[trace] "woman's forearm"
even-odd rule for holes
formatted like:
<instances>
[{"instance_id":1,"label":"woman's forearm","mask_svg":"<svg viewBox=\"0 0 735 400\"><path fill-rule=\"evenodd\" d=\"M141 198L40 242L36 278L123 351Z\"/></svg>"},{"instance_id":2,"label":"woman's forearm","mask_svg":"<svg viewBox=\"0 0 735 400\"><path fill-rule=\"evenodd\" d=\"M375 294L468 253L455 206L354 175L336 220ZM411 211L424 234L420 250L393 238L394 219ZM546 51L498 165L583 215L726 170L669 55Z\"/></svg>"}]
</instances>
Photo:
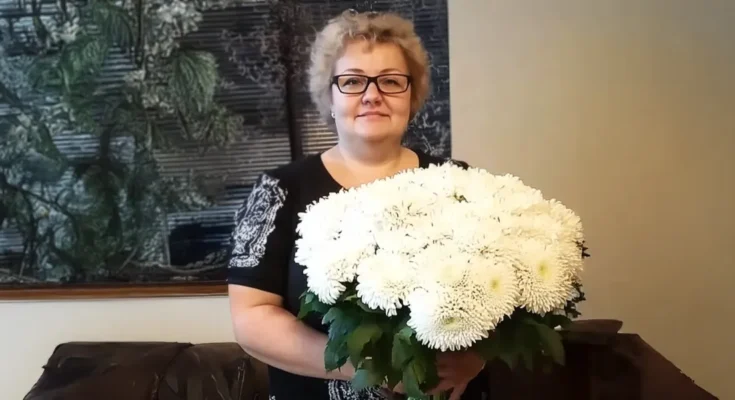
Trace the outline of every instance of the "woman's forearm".
<instances>
[{"instance_id":1,"label":"woman's forearm","mask_svg":"<svg viewBox=\"0 0 735 400\"><path fill-rule=\"evenodd\" d=\"M306 325L283 308L273 305L260 305L249 309L239 315L234 316L235 335L238 342L248 354L271 366L299 375L325 379L331 379L350 380L354 374L354 368L347 362L341 369L327 372L324 365L324 352L327 342L327 336Z\"/></svg>"}]
</instances>

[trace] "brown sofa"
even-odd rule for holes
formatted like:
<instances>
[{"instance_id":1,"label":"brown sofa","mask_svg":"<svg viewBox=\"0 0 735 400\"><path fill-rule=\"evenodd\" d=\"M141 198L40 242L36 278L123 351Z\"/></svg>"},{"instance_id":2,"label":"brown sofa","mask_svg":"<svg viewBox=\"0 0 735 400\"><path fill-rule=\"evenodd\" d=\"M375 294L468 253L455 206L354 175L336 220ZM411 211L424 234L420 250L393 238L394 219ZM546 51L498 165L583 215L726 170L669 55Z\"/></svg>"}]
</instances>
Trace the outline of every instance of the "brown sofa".
<instances>
[{"instance_id":1,"label":"brown sofa","mask_svg":"<svg viewBox=\"0 0 735 400\"><path fill-rule=\"evenodd\" d=\"M267 370L264 364L246 354L234 343L214 343L200 344L157 342L75 342L58 345L43 369L42 376L26 396L25 400L249 400L267 400ZM567 364L548 373L531 373L520 370L512 372L502 363L490 363L487 370L490 399L549 400L559 399L570 400L658 400L663 399L710 400L716 398L698 386L635 334L619 334L620 324L614 321L580 321L565 336Z\"/></svg>"}]
</instances>

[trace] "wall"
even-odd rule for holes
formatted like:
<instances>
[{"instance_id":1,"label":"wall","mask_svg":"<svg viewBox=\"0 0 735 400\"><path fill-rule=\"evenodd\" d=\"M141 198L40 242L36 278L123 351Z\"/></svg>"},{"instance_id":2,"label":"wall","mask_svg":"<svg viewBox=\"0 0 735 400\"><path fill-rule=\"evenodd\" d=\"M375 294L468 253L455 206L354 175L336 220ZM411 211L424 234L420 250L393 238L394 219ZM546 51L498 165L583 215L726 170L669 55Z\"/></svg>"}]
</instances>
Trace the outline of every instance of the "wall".
<instances>
[{"instance_id":1,"label":"wall","mask_svg":"<svg viewBox=\"0 0 735 400\"><path fill-rule=\"evenodd\" d=\"M735 1L646 0L466 1L450 1L450 54L453 146L455 156L492 171L514 173L577 210L584 220L591 250L586 279L589 300L582 309L587 317L622 318L625 330L640 335L706 389L724 399L735 399L735 387L727 367L735 366L735 352L730 341L735 295L731 289L735 274L735 258L728 247L735 243L735 208L735 23Z\"/></svg>"},{"instance_id":2,"label":"wall","mask_svg":"<svg viewBox=\"0 0 735 400\"><path fill-rule=\"evenodd\" d=\"M677 0L616 1L502 1L450 0L450 34L453 135L456 157L495 171L515 173L576 209L584 217L592 253L586 281L589 300L584 307L585 317L610 317L625 320L624 330L638 333L707 389L721 398L735 398L735 389L725 381L725 367L734 365L725 314L732 316L735 293L727 290L733 279L733 255L725 247L734 242L735 211L729 206L735 193L735 77L734 6L728 0L701 2ZM41 367L57 343L72 340L133 340L226 341L232 338L226 298L185 298L145 300L0 303L0 399L20 400L41 373Z\"/></svg>"}]
</instances>

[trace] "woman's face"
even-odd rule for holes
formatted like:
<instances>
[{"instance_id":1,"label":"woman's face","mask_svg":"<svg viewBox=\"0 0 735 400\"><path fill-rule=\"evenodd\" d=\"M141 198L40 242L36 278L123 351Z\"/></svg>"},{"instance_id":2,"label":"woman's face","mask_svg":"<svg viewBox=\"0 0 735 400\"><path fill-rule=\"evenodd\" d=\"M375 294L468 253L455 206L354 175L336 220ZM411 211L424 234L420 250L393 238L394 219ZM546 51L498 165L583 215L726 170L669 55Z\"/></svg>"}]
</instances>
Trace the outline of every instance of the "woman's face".
<instances>
[{"instance_id":1,"label":"woman's face","mask_svg":"<svg viewBox=\"0 0 735 400\"><path fill-rule=\"evenodd\" d=\"M408 125L411 106L411 86L407 83L408 68L406 60L400 47L391 43L371 43L365 40L357 40L347 44L343 56L336 62L335 75L341 75L338 83L332 85L332 110L339 135L349 138L357 138L368 141L400 140ZM378 82L369 82L365 91L366 77L377 77Z\"/></svg>"}]
</instances>

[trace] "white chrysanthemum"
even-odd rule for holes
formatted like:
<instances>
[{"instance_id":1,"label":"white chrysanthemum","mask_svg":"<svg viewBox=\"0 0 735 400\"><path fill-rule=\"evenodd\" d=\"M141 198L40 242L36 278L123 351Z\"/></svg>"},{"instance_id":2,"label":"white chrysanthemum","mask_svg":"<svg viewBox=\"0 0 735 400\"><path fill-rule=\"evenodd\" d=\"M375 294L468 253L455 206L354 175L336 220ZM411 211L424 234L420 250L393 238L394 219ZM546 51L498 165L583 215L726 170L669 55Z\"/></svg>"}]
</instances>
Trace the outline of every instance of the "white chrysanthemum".
<instances>
[{"instance_id":1,"label":"white chrysanthemum","mask_svg":"<svg viewBox=\"0 0 735 400\"><path fill-rule=\"evenodd\" d=\"M382 195L371 203L364 206L372 211L370 215L379 219L375 221L382 223L384 228L409 227L422 223L431 212L435 210L437 200L435 195L421 186L415 185L410 186L399 186L393 187L391 191Z\"/></svg>"},{"instance_id":2,"label":"white chrysanthemum","mask_svg":"<svg viewBox=\"0 0 735 400\"><path fill-rule=\"evenodd\" d=\"M417 270L417 275L415 279L417 287L430 287L434 285L439 285L457 290L462 290L471 280L470 261L471 255L461 251L458 247L451 244L434 244L427 247L413 256L412 261L416 266Z\"/></svg>"},{"instance_id":3,"label":"white chrysanthemum","mask_svg":"<svg viewBox=\"0 0 735 400\"><path fill-rule=\"evenodd\" d=\"M575 242L582 242L584 238L581 220L579 216L560 202L552 199L536 203L526 208L518 209L514 212L515 215L536 222L534 227L542 231L553 240Z\"/></svg>"},{"instance_id":4,"label":"white chrysanthemum","mask_svg":"<svg viewBox=\"0 0 735 400\"><path fill-rule=\"evenodd\" d=\"M557 244L547 244L541 241L531 239L518 241L519 246L521 263L517 269L520 292L519 302L521 306L532 312L539 314L550 312L565 305L573 288L572 284L574 265L569 263L574 257L571 253L575 251L573 247Z\"/></svg>"},{"instance_id":5,"label":"white chrysanthemum","mask_svg":"<svg viewBox=\"0 0 735 400\"><path fill-rule=\"evenodd\" d=\"M408 323L416 332L418 340L431 348L444 350L457 350L471 346L474 342L487 336L488 331L504 316L512 312L516 304L517 290L512 265L493 265L489 259L474 260L467 254L451 246L434 245L429 247L414 259L417 265L416 289L407 296L406 303L410 308L410 319Z\"/></svg>"},{"instance_id":6,"label":"white chrysanthemum","mask_svg":"<svg viewBox=\"0 0 735 400\"><path fill-rule=\"evenodd\" d=\"M337 238L342 227L342 221L346 213L356 202L356 191L342 191L337 193L332 193L307 206L306 210L298 214L299 222L296 228L296 232L302 235L303 238L311 242L315 241L317 242Z\"/></svg>"},{"instance_id":7,"label":"white chrysanthemum","mask_svg":"<svg viewBox=\"0 0 735 400\"><path fill-rule=\"evenodd\" d=\"M415 289L409 296L410 310L410 317L407 323L416 333L417 340L430 348L445 351L449 350L454 351L471 347L475 342L487 337L491 323L488 319L481 299L477 298L455 288L438 285L432 285Z\"/></svg>"},{"instance_id":8,"label":"white chrysanthemum","mask_svg":"<svg viewBox=\"0 0 735 400\"><path fill-rule=\"evenodd\" d=\"M453 163L447 163L440 165L433 165L415 174L413 181L420 184L424 188L442 199L458 199L463 196L465 189L471 186L472 183L465 169Z\"/></svg>"},{"instance_id":9,"label":"white chrysanthemum","mask_svg":"<svg viewBox=\"0 0 735 400\"><path fill-rule=\"evenodd\" d=\"M526 208L543 201L542 193L537 189L527 186L518 178L512 175L489 175L483 181L484 185L470 189L479 193L473 195L478 198L477 202L485 204L498 215L504 215L510 213L519 208Z\"/></svg>"},{"instance_id":10,"label":"white chrysanthemum","mask_svg":"<svg viewBox=\"0 0 735 400\"><path fill-rule=\"evenodd\" d=\"M448 246L454 247L458 250L472 255L477 253L487 246L497 243L503 233L503 225L493 218L481 208L473 204L459 203L443 207L440 214L433 217L438 227L436 230L444 235Z\"/></svg>"},{"instance_id":11,"label":"white chrysanthemum","mask_svg":"<svg viewBox=\"0 0 735 400\"><path fill-rule=\"evenodd\" d=\"M304 271L307 276L307 284L310 292L314 293L322 303L330 305L334 304L346 288L344 284L337 279L332 278L326 270L318 268L311 268Z\"/></svg>"},{"instance_id":12,"label":"white chrysanthemum","mask_svg":"<svg viewBox=\"0 0 735 400\"><path fill-rule=\"evenodd\" d=\"M582 250L578 247L582 240L582 228L578 217L569 214L565 207L557 203L546 202L548 203L540 203L521 212L519 216L514 216L509 219L510 223L505 226L506 240L511 241L518 240L523 241L530 240L541 243L558 253L559 263L564 266L566 271L573 276L579 275L583 268Z\"/></svg>"},{"instance_id":13,"label":"white chrysanthemum","mask_svg":"<svg viewBox=\"0 0 735 400\"><path fill-rule=\"evenodd\" d=\"M370 250L354 245L348 241L332 241L328 244L316 245L312 247L302 246L298 247L295 257L296 262L305 266L304 273L307 277L307 285L309 290L316 294L323 303L333 304L345 289L345 284L354 281L357 273L357 265L368 255ZM297 247L302 242L297 239ZM315 247L320 251L314 251Z\"/></svg>"},{"instance_id":14,"label":"white chrysanthemum","mask_svg":"<svg viewBox=\"0 0 735 400\"><path fill-rule=\"evenodd\" d=\"M519 283L515 272L518 262L517 256L502 248L497 248L482 256L474 258L471 262L471 289L474 296L480 299L489 322L488 329L493 329L505 316L510 316L518 305L520 293Z\"/></svg>"},{"instance_id":15,"label":"white chrysanthemum","mask_svg":"<svg viewBox=\"0 0 735 400\"><path fill-rule=\"evenodd\" d=\"M349 237L356 240L368 240L365 236L369 235L372 231L374 224L374 219L371 215L367 214L362 207L357 207L353 206L346 208L341 214L338 219L339 223L338 228L340 237Z\"/></svg>"},{"instance_id":16,"label":"white chrysanthemum","mask_svg":"<svg viewBox=\"0 0 735 400\"><path fill-rule=\"evenodd\" d=\"M367 228L368 221L357 212L354 206L358 198L357 191L349 190L331 194L308 206L304 213L299 214L300 222L297 227L297 231L301 236L296 242L295 261L305 267L308 288L319 297L320 301L332 305L345 289L345 283L354 281L357 266L364 257L374 251L375 244Z\"/></svg>"},{"instance_id":17,"label":"white chrysanthemum","mask_svg":"<svg viewBox=\"0 0 735 400\"><path fill-rule=\"evenodd\" d=\"M583 228L580 217L573 211L557 200L552 199L548 202L550 205L550 214L569 230L573 232L572 238L579 241L584 240Z\"/></svg>"},{"instance_id":18,"label":"white chrysanthemum","mask_svg":"<svg viewBox=\"0 0 735 400\"><path fill-rule=\"evenodd\" d=\"M383 251L399 254L414 254L418 252L428 244L427 237L421 234L420 230L412 229L398 229L394 230L376 232L373 237L377 248Z\"/></svg>"},{"instance_id":19,"label":"white chrysanthemum","mask_svg":"<svg viewBox=\"0 0 735 400\"><path fill-rule=\"evenodd\" d=\"M365 258L357 268L357 288L358 297L369 307L373 309L381 309L385 311L387 316L394 316L402 306L402 302L407 296L413 285L416 272L415 266L411 264L406 257L388 252L380 251L374 256Z\"/></svg>"},{"instance_id":20,"label":"white chrysanthemum","mask_svg":"<svg viewBox=\"0 0 735 400\"><path fill-rule=\"evenodd\" d=\"M306 267L321 267L329 265L329 269L331 275L349 277L355 272L348 272L348 265L355 265L367 251L367 247L360 247L354 246L355 242L340 239L332 240L308 240L301 238L296 240L297 249L295 253L294 261Z\"/></svg>"},{"instance_id":21,"label":"white chrysanthemum","mask_svg":"<svg viewBox=\"0 0 735 400\"><path fill-rule=\"evenodd\" d=\"M413 326L427 342L438 348L460 348L482 336L515 307L522 306L539 313L556 309L565 304L571 285L582 266L581 250L576 247L582 239L581 223L578 216L558 202L544 200L540 192L511 175L495 176L481 169L465 169L452 163L423 169L406 171L394 176L330 195L311 205L299 217L296 261L305 266L309 289L325 303L331 304L344 292L346 283L357 281L359 296L371 307L385 310L387 315L394 315L401 306L410 306Z\"/></svg>"}]
</instances>

